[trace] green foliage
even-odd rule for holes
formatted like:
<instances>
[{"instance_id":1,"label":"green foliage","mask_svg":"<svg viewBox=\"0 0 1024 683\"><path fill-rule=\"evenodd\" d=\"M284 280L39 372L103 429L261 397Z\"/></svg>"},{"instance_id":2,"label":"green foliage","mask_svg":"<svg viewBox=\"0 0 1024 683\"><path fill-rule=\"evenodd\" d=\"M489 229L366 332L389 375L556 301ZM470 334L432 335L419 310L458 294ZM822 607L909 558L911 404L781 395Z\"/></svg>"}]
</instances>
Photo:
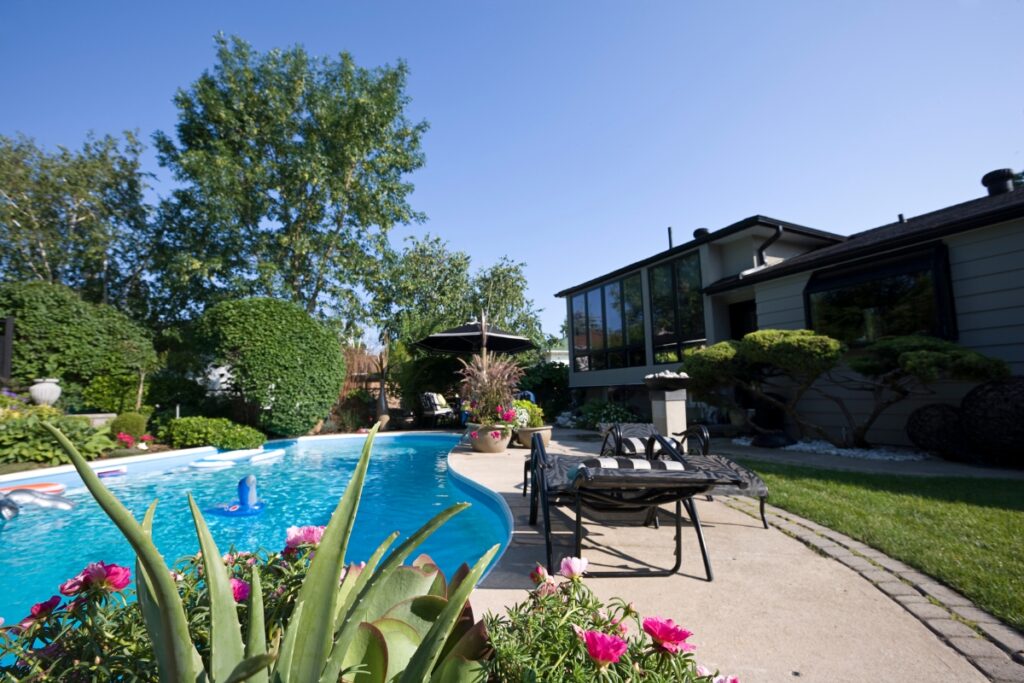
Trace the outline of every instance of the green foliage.
<instances>
[{"instance_id":1,"label":"green foliage","mask_svg":"<svg viewBox=\"0 0 1024 683\"><path fill-rule=\"evenodd\" d=\"M932 337L920 336L906 336L882 339L869 345L860 353L852 354L847 361L851 368L865 376L876 377L897 373L912 377L925 384L944 378L969 381L985 381L1008 376L1009 371L1005 361L988 357L952 342Z\"/></svg>"},{"instance_id":2,"label":"green foliage","mask_svg":"<svg viewBox=\"0 0 1024 683\"><path fill-rule=\"evenodd\" d=\"M740 341L737 354L740 361L749 365L764 366L778 370L801 382L812 382L819 376L837 365L846 349L842 343L829 337L817 334L809 330L784 330L766 329L749 333Z\"/></svg>"},{"instance_id":3,"label":"green foliage","mask_svg":"<svg viewBox=\"0 0 1024 683\"><path fill-rule=\"evenodd\" d=\"M139 413L129 412L120 414L109 423L108 430L111 435L115 437L120 433L127 433L137 440L146 433L148 420L146 416Z\"/></svg>"},{"instance_id":4,"label":"green foliage","mask_svg":"<svg viewBox=\"0 0 1024 683\"><path fill-rule=\"evenodd\" d=\"M406 65L361 68L347 52L332 59L312 57L301 46L259 53L240 38L216 36L217 63L174 98L178 111L177 139L159 131L155 136L160 161L182 186L161 208L165 227L154 255L160 289L168 293L161 305L161 316L168 319L231 298L259 295L294 301L309 313L328 314L353 324L360 316L357 287L374 278L390 227L423 219L406 201L413 188L405 176L424 164L419 142L428 125L407 119Z\"/></svg>"},{"instance_id":5,"label":"green foliage","mask_svg":"<svg viewBox=\"0 0 1024 683\"><path fill-rule=\"evenodd\" d=\"M139 310L147 287L142 274L151 240L143 196L146 188L139 160L144 146L128 131L122 141L108 135L98 139L90 135L78 152L60 146L54 153L42 150L30 138L0 138L0 272L6 282L33 281L67 285L87 301L113 304L124 310Z\"/></svg>"},{"instance_id":6,"label":"green foliage","mask_svg":"<svg viewBox=\"0 0 1024 683\"><path fill-rule=\"evenodd\" d=\"M52 465L64 464L68 461L62 449L42 424L47 421L57 425L88 459L93 459L115 446L105 429L99 430L92 428L87 418L62 415L60 411L52 407L36 406L14 402L0 408L0 463L38 463Z\"/></svg>"},{"instance_id":7,"label":"green foliage","mask_svg":"<svg viewBox=\"0 0 1024 683\"><path fill-rule=\"evenodd\" d=\"M495 655L487 664L490 681L542 681L549 683L608 681L648 681L652 683L695 682L712 683L713 675L699 676L693 655L683 649L672 654L661 647L644 630L641 615L629 604L617 597L603 603L580 579L558 583L545 572L537 576L540 583L527 600L513 606L502 616L488 615L485 621ZM602 668L590 655L582 634L587 632L603 634L621 642L627 646L619 659Z\"/></svg>"},{"instance_id":8,"label":"green foliage","mask_svg":"<svg viewBox=\"0 0 1024 683\"><path fill-rule=\"evenodd\" d=\"M519 389L532 391L536 397L545 414L549 416L556 416L569 408L571 404L571 399L569 391L569 367L565 364L543 361L526 368L519 384Z\"/></svg>"},{"instance_id":9,"label":"green foliage","mask_svg":"<svg viewBox=\"0 0 1024 683\"><path fill-rule=\"evenodd\" d=\"M623 405L606 401L589 401L581 407L581 415L577 423L579 427L586 429L596 429L600 423L638 422L640 418L631 410Z\"/></svg>"},{"instance_id":10,"label":"green foliage","mask_svg":"<svg viewBox=\"0 0 1024 683\"><path fill-rule=\"evenodd\" d=\"M739 342L728 340L706 347L685 348L682 369L691 378L688 387L693 397L705 402L718 405L721 401L718 390L730 384L734 377L740 377L743 364L737 358Z\"/></svg>"},{"instance_id":11,"label":"green foliage","mask_svg":"<svg viewBox=\"0 0 1024 683\"><path fill-rule=\"evenodd\" d=\"M224 561L193 498L188 497L202 554L202 581L197 564L181 586L173 578L151 538L155 502L140 525L87 465L68 440L54 430L90 492L137 552L138 609L144 621L161 681L180 683L202 680L271 680L279 682L337 681L342 672L362 666L370 680L433 681L441 682L479 680L483 636L466 611L468 596L499 547L492 547L472 568L461 572L448 585L429 560L419 559L410 567L401 566L417 546L467 504L458 504L438 514L381 561L399 533L389 536L363 567L345 567L343 563L368 466L375 428L368 438L350 482L326 528L316 535L320 543L296 547L300 571L294 570L295 559L262 563L237 556ZM36 648L38 635L49 633L45 626L3 649L17 654L39 673L55 649ZM249 596L243 609L236 605L238 582L249 580ZM206 587L200 602L190 596ZM73 656L61 660L76 665Z\"/></svg>"},{"instance_id":12,"label":"green foliage","mask_svg":"<svg viewBox=\"0 0 1024 683\"><path fill-rule=\"evenodd\" d=\"M470 420L485 425L495 424L500 421L498 409L509 410L513 403L513 394L523 371L509 358L485 352L473 355L469 363L460 359L463 365L461 390L463 399L469 404L471 413Z\"/></svg>"},{"instance_id":13,"label":"green foliage","mask_svg":"<svg viewBox=\"0 0 1024 683\"><path fill-rule=\"evenodd\" d=\"M544 426L544 412L542 408L536 404L528 400L518 399L514 401L513 405L517 413L517 424L520 427L535 428Z\"/></svg>"},{"instance_id":14,"label":"green foliage","mask_svg":"<svg viewBox=\"0 0 1024 683\"><path fill-rule=\"evenodd\" d=\"M27 386L37 377L50 376L48 372L55 363L67 398L62 396L61 403L71 408L90 407L81 402L82 390L95 379L106 375L133 376L138 380L140 372L148 372L156 367L158 359L147 331L110 306L87 303L67 287L40 282L20 283L12 283L0 286L0 315L13 315L16 319L12 358L12 379L16 385Z\"/></svg>"},{"instance_id":15,"label":"green foliage","mask_svg":"<svg viewBox=\"0 0 1024 683\"><path fill-rule=\"evenodd\" d=\"M315 320L297 305L275 299L254 298L221 303L206 312L199 324L200 345L211 353L210 363L215 366L226 366L230 372L229 394L243 405L247 422L269 433L287 436L306 434L322 419L327 417L340 392L345 374L345 362L336 334Z\"/></svg>"},{"instance_id":16,"label":"green foliage","mask_svg":"<svg viewBox=\"0 0 1024 683\"><path fill-rule=\"evenodd\" d=\"M139 379L137 375L123 375L103 374L94 378L82 392L82 400L84 404L103 412L111 412L120 413L134 406L137 396Z\"/></svg>"},{"instance_id":17,"label":"green foliage","mask_svg":"<svg viewBox=\"0 0 1024 683\"><path fill-rule=\"evenodd\" d=\"M184 417L171 420L161 435L161 439L176 448L211 446L226 450L234 450L260 447L266 440L265 436L256 429L235 423L225 418Z\"/></svg>"}]
</instances>

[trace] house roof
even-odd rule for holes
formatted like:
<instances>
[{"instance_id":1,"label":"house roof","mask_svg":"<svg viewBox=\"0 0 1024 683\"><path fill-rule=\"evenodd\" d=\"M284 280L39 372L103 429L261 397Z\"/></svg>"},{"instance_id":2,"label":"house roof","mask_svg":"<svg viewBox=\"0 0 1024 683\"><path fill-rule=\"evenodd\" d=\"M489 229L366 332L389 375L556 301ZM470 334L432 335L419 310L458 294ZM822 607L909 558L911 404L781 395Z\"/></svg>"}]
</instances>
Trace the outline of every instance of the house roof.
<instances>
[{"instance_id":1,"label":"house roof","mask_svg":"<svg viewBox=\"0 0 1024 683\"><path fill-rule=\"evenodd\" d=\"M628 265L558 292L555 296L562 297L607 281L649 265L691 250L702 244L722 239L746 229L758 226L774 227L780 225L788 232L819 239L828 243L841 242L848 238L841 235L788 222L761 215L754 215L730 225Z\"/></svg>"},{"instance_id":2,"label":"house roof","mask_svg":"<svg viewBox=\"0 0 1024 683\"><path fill-rule=\"evenodd\" d=\"M713 294L783 276L839 263L911 245L984 226L1018 218L1024 216L1024 189L1019 189L1003 194L983 197L898 222L885 225L852 235L844 241L806 253L742 276L734 275L715 282L704 288L704 293Z\"/></svg>"}]
</instances>

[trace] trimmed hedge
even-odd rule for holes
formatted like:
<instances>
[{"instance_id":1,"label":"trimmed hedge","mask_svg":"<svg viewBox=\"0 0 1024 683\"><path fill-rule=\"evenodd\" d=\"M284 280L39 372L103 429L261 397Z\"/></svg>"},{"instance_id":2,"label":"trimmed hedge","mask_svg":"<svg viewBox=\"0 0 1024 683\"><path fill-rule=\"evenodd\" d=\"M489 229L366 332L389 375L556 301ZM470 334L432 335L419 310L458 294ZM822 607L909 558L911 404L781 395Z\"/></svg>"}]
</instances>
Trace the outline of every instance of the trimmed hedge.
<instances>
[{"instance_id":1,"label":"trimmed hedge","mask_svg":"<svg viewBox=\"0 0 1024 683\"><path fill-rule=\"evenodd\" d=\"M321 419L326 418L339 395L345 375L345 362L337 335L312 317L296 304L270 298L252 298L219 303L205 313L199 323L200 348L210 349L210 364L228 368L230 376L228 393L242 405L247 423L269 433L284 436L307 434Z\"/></svg>"},{"instance_id":2,"label":"trimmed hedge","mask_svg":"<svg viewBox=\"0 0 1024 683\"><path fill-rule=\"evenodd\" d=\"M263 445L266 440L265 435L253 428L238 424L224 418L187 417L171 420L162 435L162 439L175 448L211 446L226 450L233 450L255 448Z\"/></svg>"},{"instance_id":3,"label":"trimmed hedge","mask_svg":"<svg viewBox=\"0 0 1024 683\"><path fill-rule=\"evenodd\" d=\"M12 382L21 387L30 386L36 377L60 377L63 393L60 404L71 409L90 407L83 400L83 390L95 379L106 375L137 378L140 367L151 371L157 364L156 353L147 331L111 306L87 303L68 287L41 282L10 283L0 286L0 317L12 315L15 319L15 333L12 356Z\"/></svg>"},{"instance_id":4,"label":"trimmed hedge","mask_svg":"<svg viewBox=\"0 0 1024 683\"><path fill-rule=\"evenodd\" d=\"M109 423L109 431L111 435L115 437L119 433L127 433L137 440L146 433L147 424L148 420L146 416L133 412L128 412L119 415Z\"/></svg>"}]
</instances>

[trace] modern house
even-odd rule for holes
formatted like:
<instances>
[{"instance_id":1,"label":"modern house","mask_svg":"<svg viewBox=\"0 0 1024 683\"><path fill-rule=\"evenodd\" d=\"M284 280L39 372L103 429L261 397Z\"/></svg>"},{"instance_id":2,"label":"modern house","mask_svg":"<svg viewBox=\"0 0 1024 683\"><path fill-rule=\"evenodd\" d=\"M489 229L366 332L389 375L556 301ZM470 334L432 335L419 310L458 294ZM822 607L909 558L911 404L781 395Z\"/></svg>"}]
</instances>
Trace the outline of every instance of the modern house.
<instances>
[{"instance_id":1,"label":"modern house","mask_svg":"<svg viewBox=\"0 0 1024 683\"><path fill-rule=\"evenodd\" d=\"M585 390L589 398L617 397L624 400L642 396L644 375L678 367L683 348L740 338L755 329L813 329L855 345L887 335L924 333L942 337L1008 362L1014 375L1024 374L1024 189L1014 189L1014 174L1000 169L983 177L988 196L865 231L846 237L758 215L715 231L696 229L692 240L557 293L566 299L571 341L570 388ZM908 411L921 404L910 402L879 421L872 433L873 441L905 443L902 426ZM955 403L969 387L952 383L939 387L940 399ZM827 406L806 405L806 411L822 411L819 420L827 424Z\"/></svg>"}]
</instances>

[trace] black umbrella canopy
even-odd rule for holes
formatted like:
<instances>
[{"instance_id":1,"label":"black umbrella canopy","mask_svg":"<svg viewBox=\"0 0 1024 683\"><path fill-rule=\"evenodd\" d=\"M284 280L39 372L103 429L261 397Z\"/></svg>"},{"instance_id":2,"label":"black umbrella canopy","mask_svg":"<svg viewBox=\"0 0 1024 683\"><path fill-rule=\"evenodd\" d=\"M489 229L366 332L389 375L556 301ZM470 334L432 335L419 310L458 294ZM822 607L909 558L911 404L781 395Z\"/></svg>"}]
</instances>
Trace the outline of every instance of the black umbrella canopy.
<instances>
[{"instance_id":1,"label":"black umbrella canopy","mask_svg":"<svg viewBox=\"0 0 1024 683\"><path fill-rule=\"evenodd\" d=\"M416 342L417 346L427 350L445 353L472 353L480 351L484 347L485 333L486 329L486 347L488 351L513 354L538 348L528 338L507 332L493 326L474 321L460 326L432 334Z\"/></svg>"}]
</instances>

